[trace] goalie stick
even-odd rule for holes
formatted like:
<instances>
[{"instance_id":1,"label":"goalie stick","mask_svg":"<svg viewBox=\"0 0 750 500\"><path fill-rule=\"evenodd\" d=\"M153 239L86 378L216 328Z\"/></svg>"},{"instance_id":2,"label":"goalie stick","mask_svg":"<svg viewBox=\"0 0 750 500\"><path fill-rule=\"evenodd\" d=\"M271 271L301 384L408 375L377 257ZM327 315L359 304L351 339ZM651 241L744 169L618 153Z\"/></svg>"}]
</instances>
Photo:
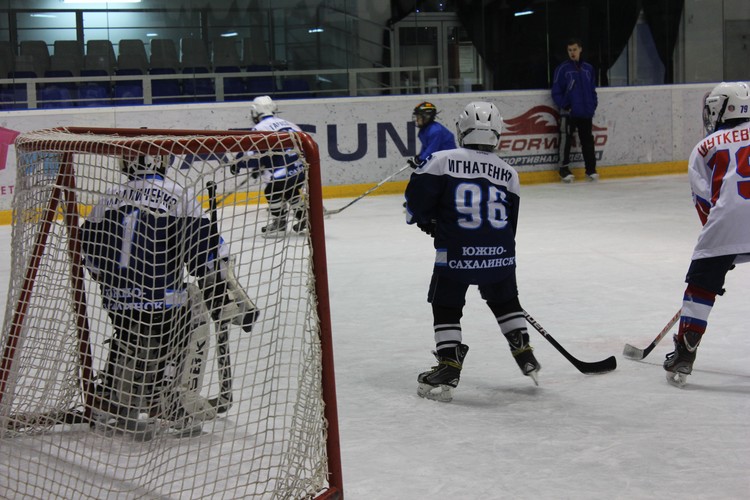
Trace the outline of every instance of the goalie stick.
<instances>
[{"instance_id":1,"label":"goalie stick","mask_svg":"<svg viewBox=\"0 0 750 500\"><path fill-rule=\"evenodd\" d=\"M217 413L226 413L231 407L233 402L231 360L229 346L229 320L216 319L215 324L216 328L217 344L216 348L219 376L220 392L218 397L210 399L209 403L216 408ZM211 221L214 231L218 235L216 184L213 182L208 182L206 187L209 195L209 209ZM217 242L216 254L217 266L219 257L218 250L218 240Z\"/></svg>"},{"instance_id":2,"label":"goalie stick","mask_svg":"<svg viewBox=\"0 0 750 500\"><path fill-rule=\"evenodd\" d=\"M342 207L333 210L329 210L324 208L324 215L327 216L338 214L347 208L371 193L396 176L411 166L408 163L397 171L391 174L382 180L377 184L366 191L365 192Z\"/></svg>"},{"instance_id":3,"label":"goalie stick","mask_svg":"<svg viewBox=\"0 0 750 500\"><path fill-rule=\"evenodd\" d=\"M572 364L582 373L587 374L596 374L609 372L616 369L616 359L613 355L601 361L593 362L585 362L576 358L566 351L539 323L524 310L524 315L527 321L546 339Z\"/></svg>"},{"instance_id":4,"label":"goalie stick","mask_svg":"<svg viewBox=\"0 0 750 500\"><path fill-rule=\"evenodd\" d=\"M629 344L625 344L623 351L623 355L627 358L635 360L642 360L647 356L679 320L681 315L682 310L680 308L655 338L646 348L642 349L637 348Z\"/></svg>"}]
</instances>

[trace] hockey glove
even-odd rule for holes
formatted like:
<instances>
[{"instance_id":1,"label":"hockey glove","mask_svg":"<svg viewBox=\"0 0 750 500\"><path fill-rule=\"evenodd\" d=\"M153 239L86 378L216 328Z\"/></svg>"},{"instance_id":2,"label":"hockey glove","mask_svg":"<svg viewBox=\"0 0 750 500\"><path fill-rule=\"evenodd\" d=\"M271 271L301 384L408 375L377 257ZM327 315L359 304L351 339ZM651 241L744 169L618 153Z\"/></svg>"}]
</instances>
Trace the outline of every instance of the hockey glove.
<instances>
[{"instance_id":1,"label":"hockey glove","mask_svg":"<svg viewBox=\"0 0 750 500\"><path fill-rule=\"evenodd\" d=\"M434 218L427 223L418 223L417 225L421 231L425 232L425 233L434 238L436 233L437 227L437 222Z\"/></svg>"},{"instance_id":2,"label":"hockey glove","mask_svg":"<svg viewBox=\"0 0 750 500\"><path fill-rule=\"evenodd\" d=\"M422 163L418 156L413 156L415 157L407 159L407 163L411 169L417 169L421 164Z\"/></svg>"}]
</instances>

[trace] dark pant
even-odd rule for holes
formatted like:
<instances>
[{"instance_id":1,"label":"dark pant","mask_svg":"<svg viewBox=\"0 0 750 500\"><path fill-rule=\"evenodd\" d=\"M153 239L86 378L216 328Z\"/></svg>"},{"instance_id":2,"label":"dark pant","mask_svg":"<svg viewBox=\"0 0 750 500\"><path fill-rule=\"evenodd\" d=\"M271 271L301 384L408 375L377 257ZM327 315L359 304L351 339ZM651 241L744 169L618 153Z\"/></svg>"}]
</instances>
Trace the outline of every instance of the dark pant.
<instances>
[{"instance_id":1,"label":"dark pant","mask_svg":"<svg viewBox=\"0 0 750 500\"><path fill-rule=\"evenodd\" d=\"M721 256L693 260L689 268L685 281L689 284L694 285L722 296L724 292L723 288L726 275L732 267L737 255L725 255Z\"/></svg>"},{"instance_id":2,"label":"dark pant","mask_svg":"<svg viewBox=\"0 0 750 500\"><path fill-rule=\"evenodd\" d=\"M269 210L272 216L277 217L285 217L288 204L292 206L301 202L301 195L300 190L304 184L305 176L302 172L295 175L284 178L271 180L264 189L264 193L268 202Z\"/></svg>"},{"instance_id":3,"label":"dark pant","mask_svg":"<svg viewBox=\"0 0 750 500\"><path fill-rule=\"evenodd\" d=\"M588 174L596 173L596 161L592 128L592 118L571 117L565 115L561 117L560 134L560 150L562 154L562 167L569 167L570 163L570 154L573 134L577 131L582 150L586 172Z\"/></svg>"}]
</instances>

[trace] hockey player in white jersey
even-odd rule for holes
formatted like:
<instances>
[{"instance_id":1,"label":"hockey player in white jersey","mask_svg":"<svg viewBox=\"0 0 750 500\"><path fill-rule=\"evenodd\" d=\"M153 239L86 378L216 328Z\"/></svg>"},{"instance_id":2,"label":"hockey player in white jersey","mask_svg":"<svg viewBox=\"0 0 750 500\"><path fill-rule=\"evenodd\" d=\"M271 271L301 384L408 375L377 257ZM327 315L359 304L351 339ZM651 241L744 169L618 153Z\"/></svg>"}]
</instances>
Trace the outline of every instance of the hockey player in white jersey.
<instances>
[{"instance_id":1,"label":"hockey player in white jersey","mask_svg":"<svg viewBox=\"0 0 750 500\"><path fill-rule=\"evenodd\" d=\"M304 201L302 191L305 179L304 167L295 152L284 156L274 155L270 157L271 165L259 164L265 184L264 193L268 203L270 223L261 229L264 237L280 237L285 234L288 222L288 215L291 210L296 218L291 228L298 233L305 230L307 226L302 205ZM281 132L301 131L300 127L293 123L276 116L278 109L277 104L268 96L259 96L254 99L250 106L251 116L255 124L252 130L260 131Z\"/></svg>"},{"instance_id":2,"label":"hockey player in white jersey","mask_svg":"<svg viewBox=\"0 0 750 500\"><path fill-rule=\"evenodd\" d=\"M689 158L688 170L694 203L703 226L696 245L688 271L678 332L674 337L675 350L667 355L664 365L669 383L680 386L685 384L687 375L691 373L697 350L707 326L707 321L717 295L722 295L726 274L735 264L750 260L750 88L746 82L720 83L704 99L703 119L707 136L696 145Z\"/></svg>"},{"instance_id":3,"label":"hockey player in white jersey","mask_svg":"<svg viewBox=\"0 0 750 500\"><path fill-rule=\"evenodd\" d=\"M517 172L496 155L502 127L502 119L497 108L489 102L472 102L465 107L457 122L458 149L435 152L414 171L406 188L407 224L414 224L434 238L436 257L427 299L432 305L436 366L418 375L418 396L445 402L452 400L453 389L457 386L468 347L463 341L461 323L466 292L470 285L476 285L493 314L521 371L536 382L540 366L532 351L523 310L519 302L516 279L515 238L520 197L520 186Z\"/></svg>"},{"instance_id":4,"label":"hockey player in white jersey","mask_svg":"<svg viewBox=\"0 0 750 500\"><path fill-rule=\"evenodd\" d=\"M200 393L208 338L209 310L217 318L239 325L249 332L259 313L244 291L238 289L229 265L228 251L210 218L203 210L192 189L187 189L166 177L166 156L141 156L123 160L123 172L129 180L112 188L97 202L81 228L80 237L87 270L100 286L103 305L116 332L109 341L109 357L96 392L94 417L111 429L120 429L141 440L150 439L155 428L155 417L171 423L170 427L182 434L199 432L203 421L214 417L216 411ZM185 270L197 279L195 283L186 284Z\"/></svg>"}]
</instances>

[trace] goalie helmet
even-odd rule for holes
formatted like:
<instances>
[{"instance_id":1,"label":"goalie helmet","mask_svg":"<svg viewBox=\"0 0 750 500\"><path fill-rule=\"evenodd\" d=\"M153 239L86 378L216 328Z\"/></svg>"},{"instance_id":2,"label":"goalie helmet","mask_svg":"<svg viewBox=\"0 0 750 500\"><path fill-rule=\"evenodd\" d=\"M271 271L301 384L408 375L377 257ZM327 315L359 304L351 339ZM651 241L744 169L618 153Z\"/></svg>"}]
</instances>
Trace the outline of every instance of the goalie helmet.
<instances>
[{"instance_id":1,"label":"goalie helmet","mask_svg":"<svg viewBox=\"0 0 750 500\"><path fill-rule=\"evenodd\" d=\"M437 114L437 109L435 105L426 101L419 104L414 108L413 113L413 119L417 124L417 126L421 128L433 122ZM416 118L422 118L421 124Z\"/></svg>"},{"instance_id":2,"label":"goalie helmet","mask_svg":"<svg viewBox=\"0 0 750 500\"><path fill-rule=\"evenodd\" d=\"M746 120L750 119L750 88L746 82L722 82L713 89L704 99L703 117L704 127L707 134L710 134L722 128L721 126L730 120Z\"/></svg>"},{"instance_id":3,"label":"goalie helmet","mask_svg":"<svg viewBox=\"0 0 750 500\"><path fill-rule=\"evenodd\" d=\"M131 179L140 176L156 173L161 175L165 175L167 170L167 162L165 156L140 155L134 158L123 158L122 163L122 172Z\"/></svg>"},{"instance_id":4,"label":"goalie helmet","mask_svg":"<svg viewBox=\"0 0 750 500\"><path fill-rule=\"evenodd\" d=\"M478 149L491 151L497 148L502 129L503 121L497 108L494 104L486 102L472 102L466 106L460 115L456 124L459 146L471 149Z\"/></svg>"},{"instance_id":5,"label":"goalie helmet","mask_svg":"<svg viewBox=\"0 0 750 500\"><path fill-rule=\"evenodd\" d=\"M267 96L259 96L254 99L250 106L251 116L253 120L257 125L263 118L270 116L275 116L278 109L277 104L270 98L272 97L265 95Z\"/></svg>"}]
</instances>

